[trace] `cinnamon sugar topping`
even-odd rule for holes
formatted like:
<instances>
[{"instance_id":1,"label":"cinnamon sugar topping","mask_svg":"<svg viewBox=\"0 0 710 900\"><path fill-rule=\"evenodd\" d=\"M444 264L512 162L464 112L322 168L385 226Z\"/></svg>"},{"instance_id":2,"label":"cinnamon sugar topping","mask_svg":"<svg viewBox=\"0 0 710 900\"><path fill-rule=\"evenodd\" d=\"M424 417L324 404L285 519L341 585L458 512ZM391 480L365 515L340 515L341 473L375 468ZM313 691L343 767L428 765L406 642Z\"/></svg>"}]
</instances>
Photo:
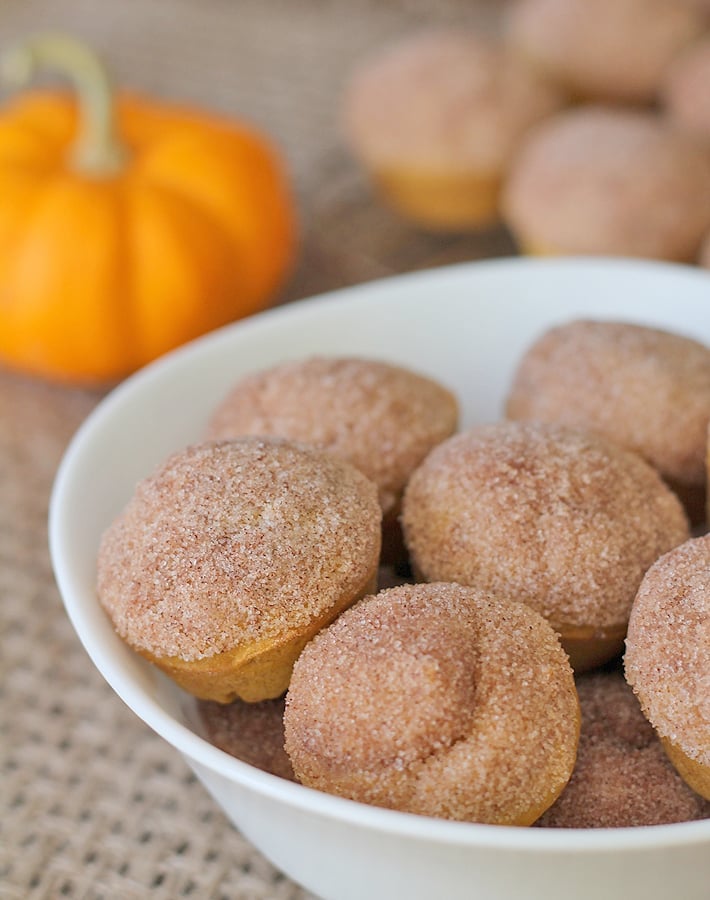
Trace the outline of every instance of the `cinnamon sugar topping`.
<instances>
[{"instance_id":1,"label":"cinnamon sugar topping","mask_svg":"<svg viewBox=\"0 0 710 900\"><path fill-rule=\"evenodd\" d=\"M296 780L289 760L284 748L283 716L285 701L284 697L257 703L247 703L237 700L227 705L211 701L198 701L198 709L209 739L213 744L233 756L264 771L292 781Z\"/></svg>"},{"instance_id":2,"label":"cinnamon sugar topping","mask_svg":"<svg viewBox=\"0 0 710 900\"><path fill-rule=\"evenodd\" d=\"M452 438L435 449L413 476L406 490L402 517L405 535L414 563L428 581L446 580L475 586L504 598L526 602L556 625L608 627L625 623L643 573L663 553L688 537L687 521L679 502L651 467L637 456L592 435L554 425L506 422L477 428Z\"/></svg>"},{"instance_id":3,"label":"cinnamon sugar topping","mask_svg":"<svg viewBox=\"0 0 710 900\"><path fill-rule=\"evenodd\" d=\"M710 765L710 535L688 541L664 556L647 572L634 603L630 619L625 660L626 677L636 693L646 715L659 734L681 748L687 756L705 766Z\"/></svg>"},{"instance_id":4,"label":"cinnamon sugar topping","mask_svg":"<svg viewBox=\"0 0 710 900\"><path fill-rule=\"evenodd\" d=\"M569 783L558 800L542 817L537 824L543 827L594 828L651 825L693 820L710 816L710 804L687 786L673 768L652 728L643 715L636 698L619 671L602 671L580 677L577 684L582 716L582 726L575 770Z\"/></svg>"},{"instance_id":5,"label":"cinnamon sugar topping","mask_svg":"<svg viewBox=\"0 0 710 900\"><path fill-rule=\"evenodd\" d=\"M475 590L452 584L398 586L359 602L306 646L296 665L287 698L285 720L286 748L299 778L308 785L373 804L457 820L514 823L550 804L570 775L577 742L577 701L570 666L551 628L535 612L520 604L498 601Z\"/></svg>"},{"instance_id":6,"label":"cinnamon sugar topping","mask_svg":"<svg viewBox=\"0 0 710 900\"><path fill-rule=\"evenodd\" d=\"M685 484L703 484L705 480L706 435L710 416L710 348L687 337L629 323L579 320L549 330L531 346L523 358L515 375L507 405L509 418L546 421L592 430L642 455L666 477Z\"/></svg>"},{"instance_id":7,"label":"cinnamon sugar topping","mask_svg":"<svg viewBox=\"0 0 710 900\"><path fill-rule=\"evenodd\" d=\"M458 413L456 400L448 390L430 379L405 369L374 360L319 357L285 364L247 376L237 383L216 411L208 427L209 438L230 438L245 434L278 436L314 445L350 462L377 484L382 510L386 513L398 503L409 476L431 449L455 431Z\"/></svg>"},{"instance_id":8,"label":"cinnamon sugar topping","mask_svg":"<svg viewBox=\"0 0 710 900\"><path fill-rule=\"evenodd\" d=\"M134 647L160 657L176 656L187 661L202 659L252 642L269 640L302 628L336 604L342 595L359 591L378 556L381 518L374 485L350 465L318 451L282 441L247 438L236 441L211 442L190 447L172 456L136 489L135 495L102 538L98 563L98 597L120 635Z\"/></svg>"}]
</instances>

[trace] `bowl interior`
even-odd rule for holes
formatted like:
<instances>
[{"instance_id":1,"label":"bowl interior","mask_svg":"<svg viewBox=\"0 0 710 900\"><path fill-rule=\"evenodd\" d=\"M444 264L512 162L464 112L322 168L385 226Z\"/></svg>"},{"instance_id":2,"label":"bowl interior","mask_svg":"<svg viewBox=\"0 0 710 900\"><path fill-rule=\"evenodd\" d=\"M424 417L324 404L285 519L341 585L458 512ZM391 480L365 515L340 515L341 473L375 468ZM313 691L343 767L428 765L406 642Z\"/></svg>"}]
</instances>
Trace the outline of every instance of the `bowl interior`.
<instances>
[{"instance_id":1,"label":"bowl interior","mask_svg":"<svg viewBox=\"0 0 710 900\"><path fill-rule=\"evenodd\" d=\"M433 840L505 844L540 848L667 845L669 841L710 841L710 821L599 833L498 828L437 821L362 806L281 781L227 756L201 739L192 701L116 638L95 597L95 560L101 533L132 494L135 484L172 451L199 439L207 418L228 388L242 374L283 360L311 355L363 355L399 363L435 377L453 389L461 401L463 426L499 419L509 381L521 353L536 336L554 324L581 317L632 321L672 329L710 344L710 275L696 269L654 263L587 259L538 261L516 259L458 266L375 282L275 310L218 331L158 361L119 386L94 412L75 435L57 475L50 511L50 542L54 569L68 614L93 661L117 693L146 722L191 759L235 781L296 806L398 832L425 834Z\"/></svg>"}]
</instances>

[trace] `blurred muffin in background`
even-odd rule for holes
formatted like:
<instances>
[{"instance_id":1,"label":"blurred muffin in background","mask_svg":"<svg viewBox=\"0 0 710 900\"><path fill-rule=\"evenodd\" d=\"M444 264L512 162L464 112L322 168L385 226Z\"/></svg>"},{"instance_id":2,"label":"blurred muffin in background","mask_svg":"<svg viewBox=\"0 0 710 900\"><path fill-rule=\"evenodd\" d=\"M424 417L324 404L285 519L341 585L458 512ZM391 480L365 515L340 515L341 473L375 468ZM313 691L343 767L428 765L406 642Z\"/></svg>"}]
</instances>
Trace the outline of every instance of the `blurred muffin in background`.
<instances>
[{"instance_id":1,"label":"blurred muffin in background","mask_svg":"<svg viewBox=\"0 0 710 900\"><path fill-rule=\"evenodd\" d=\"M675 59L666 72L661 88L661 101L665 110L673 123L710 145L710 35L690 46Z\"/></svg>"},{"instance_id":2,"label":"blurred muffin in background","mask_svg":"<svg viewBox=\"0 0 710 900\"><path fill-rule=\"evenodd\" d=\"M710 228L710 155L688 136L670 127L661 117L643 111L600 106L585 106L561 113L542 124L528 137L512 168L503 196L503 215L523 251L538 254L592 254L654 258L672 261L695 261L704 235Z\"/></svg>"},{"instance_id":3,"label":"blurred muffin in background","mask_svg":"<svg viewBox=\"0 0 710 900\"><path fill-rule=\"evenodd\" d=\"M405 38L360 65L351 78L344 101L344 122L347 138L356 157L362 162L385 199L402 214L426 228L449 230L475 229L497 221L500 186L521 138L528 128L563 105L562 94L495 43L469 31L432 30Z\"/></svg>"},{"instance_id":4,"label":"blurred muffin in background","mask_svg":"<svg viewBox=\"0 0 710 900\"><path fill-rule=\"evenodd\" d=\"M630 103L645 103L653 100L667 65L678 52L700 35L705 25L704 16L692 4L669 0L525 0L518 0L507 17L506 32L509 46L541 72L557 81L578 98Z\"/></svg>"}]
</instances>

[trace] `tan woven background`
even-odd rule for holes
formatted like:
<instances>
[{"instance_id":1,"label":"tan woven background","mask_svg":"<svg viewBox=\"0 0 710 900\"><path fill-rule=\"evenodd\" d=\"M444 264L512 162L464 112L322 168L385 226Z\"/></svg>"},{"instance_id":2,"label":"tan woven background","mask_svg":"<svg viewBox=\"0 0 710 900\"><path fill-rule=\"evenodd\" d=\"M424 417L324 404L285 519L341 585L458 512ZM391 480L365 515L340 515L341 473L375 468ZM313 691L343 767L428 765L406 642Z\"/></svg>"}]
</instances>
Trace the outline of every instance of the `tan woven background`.
<instances>
[{"instance_id":1,"label":"tan woven background","mask_svg":"<svg viewBox=\"0 0 710 900\"><path fill-rule=\"evenodd\" d=\"M71 434L100 398L100 394L59 388L0 373L0 898L123 898L201 898L297 900L307 894L275 871L226 821L174 751L155 736L125 708L95 672L65 617L52 576L46 544L47 501L57 463ZM37 29L68 29L89 39L105 56L120 81L134 88L247 116L267 129L280 141L294 174L301 210L303 237L301 263L282 299L290 299L400 271L511 251L503 232L476 237L434 238L415 232L378 205L341 144L337 128L338 97L351 61L403 30L432 21L477 21L486 27L495 20L496 0L397 0L59 0L0 0L0 43Z\"/></svg>"}]
</instances>

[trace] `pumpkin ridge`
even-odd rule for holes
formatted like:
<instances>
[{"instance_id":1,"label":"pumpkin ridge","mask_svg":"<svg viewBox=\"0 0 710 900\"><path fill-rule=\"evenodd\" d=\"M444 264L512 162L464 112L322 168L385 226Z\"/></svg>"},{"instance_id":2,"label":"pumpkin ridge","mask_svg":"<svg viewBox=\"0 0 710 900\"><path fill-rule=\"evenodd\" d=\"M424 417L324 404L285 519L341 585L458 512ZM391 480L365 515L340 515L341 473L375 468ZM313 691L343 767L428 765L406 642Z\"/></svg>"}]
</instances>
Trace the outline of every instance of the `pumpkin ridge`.
<instances>
[{"instance_id":1,"label":"pumpkin ridge","mask_svg":"<svg viewBox=\"0 0 710 900\"><path fill-rule=\"evenodd\" d=\"M47 182L54 181L53 176L41 179L37 179L36 184L29 190L33 195L23 218L17 220L14 224L14 232L8 234L8 240L4 245L0 243L0 270L6 273L12 270L16 261L22 253L22 247L28 243L33 235L37 220L44 205L49 202L49 191ZM12 307L14 303L13 299L8 302L4 295L5 285L9 280L6 276L0 284L0 307Z\"/></svg>"},{"instance_id":2,"label":"pumpkin ridge","mask_svg":"<svg viewBox=\"0 0 710 900\"><path fill-rule=\"evenodd\" d=\"M34 289L28 302L25 289L26 277L22 273L34 243L41 243L48 222L55 226L60 219L72 220L75 202L89 203L83 191L87 189L105 193L102 188L81 182L82 191L76 191L76 180L65 170L39 181L37 202L32 204L21 229L15 228L17 240L9 242L0 261L5 270L4 287L0 289L0 308L4 306L4 321L0 336L0 355L11 364L36 373L53 370L57 376L79 377L84 381L117 376L117 362L125 357L126 348L131 346L130 333L123 326L124 316L113 313L109 304L111 315L83 318L81 305L77 301L77 285L81 283L77 273L81 272L81 253L76 255L74 264L66 270L70 277L70 294L45 295L37 286L45 286L41 271L32 282ZM96 246L105 248L103 254L88 256L93 265L89 271L96 277L109 261L111 282L115 280L121 268L117 241L118 229L114 226L105 233L110 242L100 241ZM115 220L117 192L114 188L111 198L106 200L103 215L95 221L104 224ZM7 294L7 285L15 289L16 296ZM111 352L102 351L108 340ZM117 348L119 333L123 340ZM93 241L95 236L92 232L88 240Z\"/></svg>"},{"instance_id":3,"label":"pumpkin ridge","mask_svg":"<svg viewBox=\"0 0 710 900\"><path fill-rule=\"evenodd\" d=\"M23 123L0 123L0 168L11 170L26 171L34 175L48 175L58 171L62 165L61 146L45 139L39 132Z\"/></svg>"},{"instance_id":4,"label":"pumpkin ridge","mask_svg":"<svg viewBox=\"0 0 710 900\"><path fill-rule=\"evenodd\" d=\"M187 145L195 156L204 156L206 170L210 170L210 150L203 137L185 129L162 137L144 150L140 165L132 173L152 183L161 184L168 190L192 201L219 221L244 262L242 277L249 286L248 296L242 302L242 315L257 311L284 280L294 261L296 223L295 209L284 204L284 197L287 192L287 172L271 149L260 145L257 136L247 132L244 147L235 146L235 138L242 138L225 130L221 133L216 161L216 172L226 169L235 191L230 205L216 201L208 185L211 178L181 178L181 167L185 165L184 159L177 162L173 151ZM268 245L263 241L254 242L254 231L269 235L268 255L263 254ZM251 173L245 187L240 184L246 172ZM164 171L164 155L169 167ZM200 153L193 153L199 147Z\"/></svg>"},{"instance_id":5,"label":"pumpkin ridge","mask_svg":"<svg viewBox=\"0 0 710 900\"><path fill-rule=\"evenodd\" d=\"M188 277L181 282L184 293L177 291L174 300L182 310L170 306L170 295L163 286L157 295L152 287L153 303L144 303L141 294L146 284L139 279L132 283L133 306L151 315L136 318L140 324L135 337L141 364L172 349L178 344L232 321L238 315L243 289L240 261L242 255L235 248L221 224L198 204L186 199L177 192L167 190L152 180L142 179L137 183L131 179L133 190L127 193L133 200L131 214L132 223L127 231L131 245L132 271L140 273L142 264L142 240L137 237L139 226L146 222L145 212L153 203L156 210L161 206L156 200L169 197L173 205L169 216L161 212L153 216L151 227L168 252L177 253ZM200 244L190 245L191 253L183 252L189 229L197 224L200 232L210 235L201 245L218 248L209 258L195 256ZM162 304L163 312L169 308L172 312L164 327L158 329L154 325ZM213 291L205 290L204 276L207 272L214 278ZM201 297L201 302L184 301L190 290Z\"/></svg>"},{"instance_id":6,"label":"pumpkin ridge","mask_svg":"<svg viewBox=\"0 0 710 900\"><path fill-rule=\"evenodd\" d=\"M76 129L76 108L68 91L57 89L42 91L30 91L20 99L16 98L3 105L0 111L7 124L25 129L40 141L52 143L58 150L62 150L71 139ZM55 118L47 118L47 103L55 105Z\"/></svg>"},{"instance_id":7,"label":"pumpkin ridge","mask_svg":"<svg viewBox=\"0 0 710 900\"><path fill-rule=\"evenodd\" d=\"M127 365L138 368L142 363L136 348L135 336L138 330L137 298L132 274L134 270L134 256L132 243L129 239L130 219L130 210L127 193L129 185L125 178L119 179L118 200L116 207L116 214L119 220L119 226L116 231L118 245L117 250L118 258L124 262L117 267L116 296L121 297L121 307L124 314L118 318L121 323L124 355Z\"/></svg>"},{"instance_id":8,"label":"pumpkin ridge","mask_svg":"<svg viewBox=\"0 0 710 900\"><path fill-rule=\"evenodd\" d=\"M186 204L196 211L210 220L220 231L224 232L230 245L236 245L237 243L229 232L228 228L217 213L206 204L200 202L200 198L189 192L181 189L180 185L168 179L164 179L152 172L147 175L137 170L131 173L130 179L142 182L145 186L159 190ZM235 246L235 252L241 255L240 248Z\"/></svg>"},{"instance_id":9,"label":"pumpkin ridge","mask_svg":"<svg viewBox=\"0 0 710 900\"><path fill-rule=\"evenodd\" d=\"M17 254L8 248L18 248L26 236L26 228L31 221L35 210L40 204L46 191L45 177L28 179L27 199L26 208L22 217L15 218L11 228L8 228L5 242L0 235L0 270L7 272ZM0 282L0 305L2 305L2 287ZM7 260L3 261L4 254L8 254ZM2 188L2 182L0 178L0 191ZM0 167L4 167L1 160Z\"/></svg>"},{"instance_id":10,"label":"pumpkin ridge","mask_svg":"<svg viewBox=\"0 0 710 900\"><path fill-rule=\"evenodd\" d=\"M148 176L136 171L131 173L131 180L139 181L151 189L161 191L182 203L221 233L225 242L230 247L239 266L235 267L239 269L240 278L244 279L250 267L243 265L244 251L231 230L217 213L206 204L200 202L200 198L189 192L181 190L180 186L167 179L163 180L152 171ZM253 285L249 284L248 289L249 297L253 291ZM240 294L244 294L244 286L243 281L240 285Z\"/></svg>"}]
</instances>

